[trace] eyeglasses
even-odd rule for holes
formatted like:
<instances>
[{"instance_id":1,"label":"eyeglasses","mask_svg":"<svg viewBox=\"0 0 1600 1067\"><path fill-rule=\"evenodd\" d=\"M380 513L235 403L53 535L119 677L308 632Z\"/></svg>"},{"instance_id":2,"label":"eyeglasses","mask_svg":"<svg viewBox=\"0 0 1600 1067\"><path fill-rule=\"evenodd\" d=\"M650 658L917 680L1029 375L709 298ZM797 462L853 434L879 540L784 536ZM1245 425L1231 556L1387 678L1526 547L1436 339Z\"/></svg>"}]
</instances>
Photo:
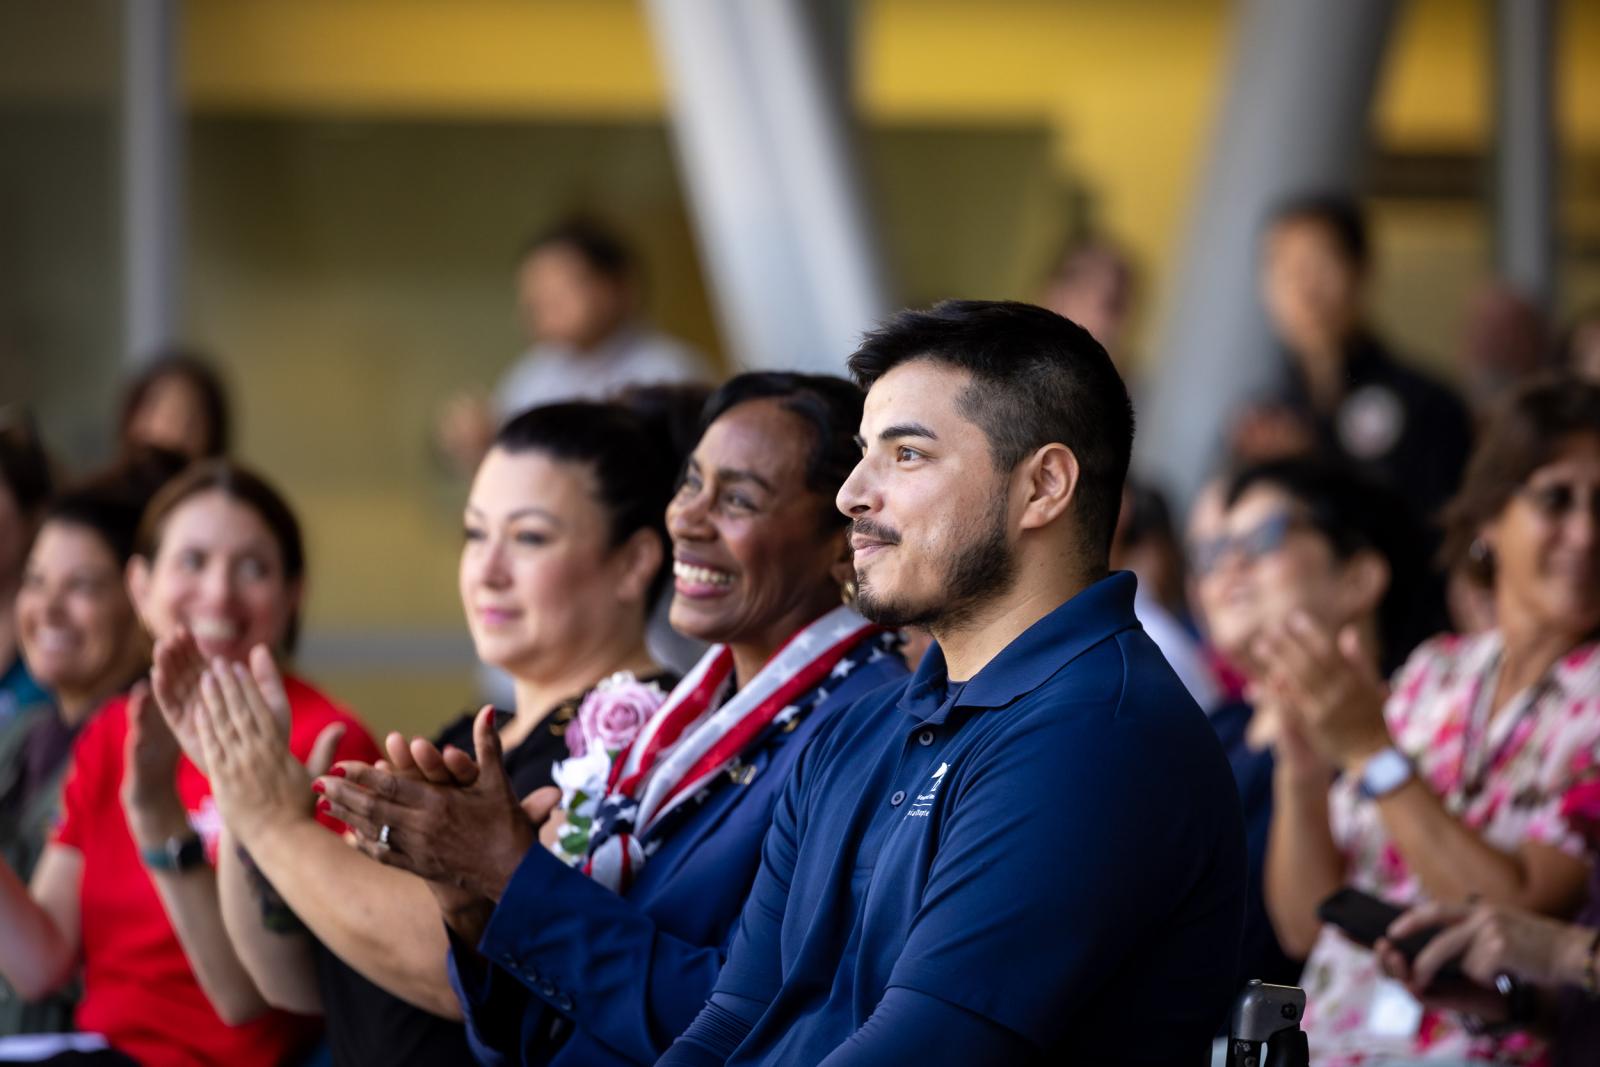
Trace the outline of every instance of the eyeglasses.
<instances>
[{"instance_id":1,"label":"eyeglasses","mask_svg":"<svg viewBox=\"0 0 1600 1067\"><path fill-rule=\"evenodd\" d=\"M1585 507L1591 516L1600 521L1600 488L1591 487L1585 488L1570 483L1557 483L1534 487L1523 487L1518 493L1546 519L1561 520L1578 507Z\"/></svg>"},{"instance_id":2,"label":"eyeglasses","mask_svg":"<svg viewBox=\"0 0 1600 1067\"><path fill-rule=\"evenodd\" d=\"M1191 569L1199 576L1212 574L1229 554L1238 553L1243 563L1253 563L1281 548L1292 531L1303 524L1303 520L1287 511L1270 516L1252 527L1237 534L1226 534L1192 543L1190 550Z\"/></svg>"}]
</instances>

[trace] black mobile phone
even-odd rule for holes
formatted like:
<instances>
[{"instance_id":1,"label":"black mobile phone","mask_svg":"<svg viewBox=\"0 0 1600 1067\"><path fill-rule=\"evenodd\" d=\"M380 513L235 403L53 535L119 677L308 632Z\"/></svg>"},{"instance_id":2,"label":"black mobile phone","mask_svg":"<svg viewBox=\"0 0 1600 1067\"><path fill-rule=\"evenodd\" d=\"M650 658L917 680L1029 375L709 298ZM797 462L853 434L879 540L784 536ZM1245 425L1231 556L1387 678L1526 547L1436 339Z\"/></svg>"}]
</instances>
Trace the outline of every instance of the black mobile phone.
<instances>
[{"instance_id":1,"label":"black mobile phone","mask_svg":"<svg viewBox=\"0 0 1600 1067\"><path fill-rule=\"evenodd\" d=\"M1351 887L1343 887L1322 901L1316 910L1319 919L1336 927L1353 941L1367 948L1373 947L1380 938L1385 937L1389 926L1406 910L1365 892ZM1440 928L1423 929L1401 940L1391 940L1395 947L1409 962L1414 960ZM1442 968L1435 980L1463 978L1458 961L1451 961Z\"/></svg>"}]
</instances>

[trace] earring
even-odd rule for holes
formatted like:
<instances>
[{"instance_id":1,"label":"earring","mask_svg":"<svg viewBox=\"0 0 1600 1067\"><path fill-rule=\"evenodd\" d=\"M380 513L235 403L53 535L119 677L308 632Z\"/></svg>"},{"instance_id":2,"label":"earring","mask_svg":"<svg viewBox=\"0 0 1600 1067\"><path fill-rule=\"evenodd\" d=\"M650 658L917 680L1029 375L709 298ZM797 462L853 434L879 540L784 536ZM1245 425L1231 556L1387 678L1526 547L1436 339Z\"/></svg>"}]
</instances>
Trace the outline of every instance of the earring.
<instances>
[{"instance_id":1,"label":"earring","mask_svg":"<svg viewBox=\"0 0 1600 1067\"><path fill-rule=\"evenodd\" d=\"M1485 565L1492 560L1492 550L1484 538L1480 536L1472 541L1468 548L1469 559L1476 564Z\"/></svg>"},{"instance_id":2,"label":"earring","mask_svg":"<svg viewBox=\"0 0 1600 1067\"><path fill-rule=\"evenodd\" d=\"M841 583L841 602L847 606L852 606L855 602L857 597L858 589L856 580L853 577Z\"/></svg>"}]
</instances>

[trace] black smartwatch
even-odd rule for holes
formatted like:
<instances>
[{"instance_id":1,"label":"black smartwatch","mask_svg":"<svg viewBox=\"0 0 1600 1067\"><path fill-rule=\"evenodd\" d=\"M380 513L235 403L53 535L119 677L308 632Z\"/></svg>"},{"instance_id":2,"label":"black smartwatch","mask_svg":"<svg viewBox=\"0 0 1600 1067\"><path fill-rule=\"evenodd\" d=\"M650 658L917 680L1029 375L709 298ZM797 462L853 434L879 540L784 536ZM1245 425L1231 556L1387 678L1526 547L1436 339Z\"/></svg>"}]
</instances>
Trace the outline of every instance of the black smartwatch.
<instances>
[{"instance_id":1,"label":"black smartwatch","mask_svg":"<svg viewBox=\"0 0 1600 1067\"><path fill-rule=\"evenodd\" d=\"M205 864L206 858L204 846L199 834L192 833L170 837L158 845L141 850L141 857L146 868L153 871L172 872L184 872Z\"/></svg>"}]
</instances>

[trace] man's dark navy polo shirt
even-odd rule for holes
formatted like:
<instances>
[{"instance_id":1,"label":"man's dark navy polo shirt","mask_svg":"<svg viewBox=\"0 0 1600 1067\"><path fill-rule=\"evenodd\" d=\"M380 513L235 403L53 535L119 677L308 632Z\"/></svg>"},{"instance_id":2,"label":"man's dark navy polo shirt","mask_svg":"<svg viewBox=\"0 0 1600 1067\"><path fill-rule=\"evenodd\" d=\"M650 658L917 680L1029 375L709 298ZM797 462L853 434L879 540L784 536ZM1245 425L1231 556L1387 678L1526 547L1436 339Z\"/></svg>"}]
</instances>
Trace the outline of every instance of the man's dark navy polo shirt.
<instances>
[{"instance_id":1,"label":"man's dark navy polo shirt","mask_svg":"<svg viewBox=\"0 0 1600 1067\"><path fill-rule=\"evenodd\" d=\"M1120 572L1090 586L1019 636L964 686L951 686L937 645L905 688L884 689L864 699L808 750L780 800L757 878L711 1004L663 1062L708 1062L704 1053L742 1038L728 1064L816 1064L844 1045L848 1063L889 1062L913 1048L919 1064L953 1062L972 1053L941 1049L927 1034L943 1018L1049 1062L1201 1064L1233 994L1246 895L1246 862L1239 802L1228 765L1211 727L1133 615L1134 577ZM919 1009L910 1015L879 1011L890 990Z\"/></svg>"}]
</instances>

